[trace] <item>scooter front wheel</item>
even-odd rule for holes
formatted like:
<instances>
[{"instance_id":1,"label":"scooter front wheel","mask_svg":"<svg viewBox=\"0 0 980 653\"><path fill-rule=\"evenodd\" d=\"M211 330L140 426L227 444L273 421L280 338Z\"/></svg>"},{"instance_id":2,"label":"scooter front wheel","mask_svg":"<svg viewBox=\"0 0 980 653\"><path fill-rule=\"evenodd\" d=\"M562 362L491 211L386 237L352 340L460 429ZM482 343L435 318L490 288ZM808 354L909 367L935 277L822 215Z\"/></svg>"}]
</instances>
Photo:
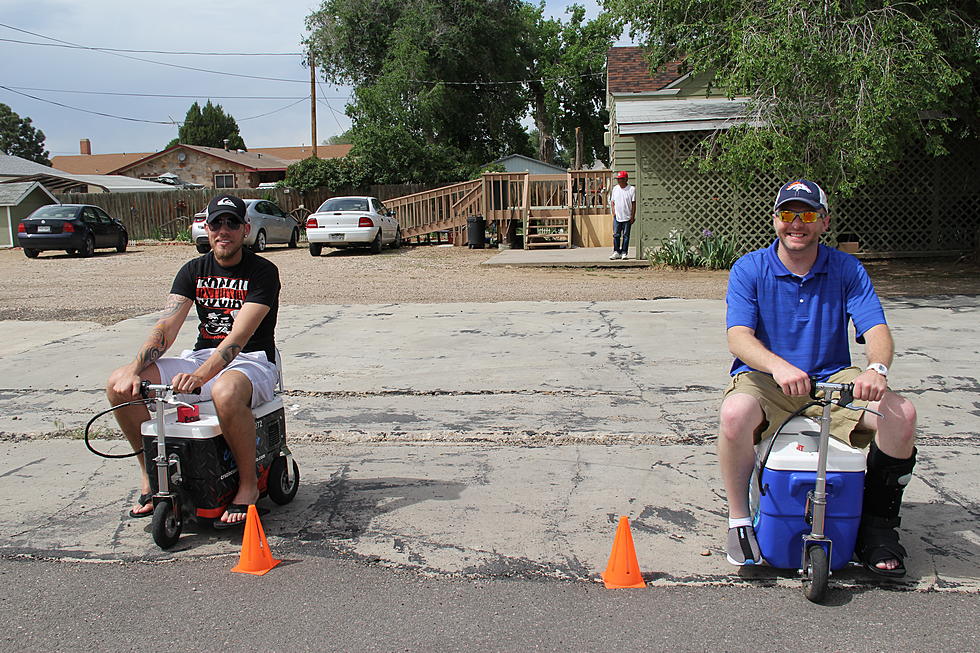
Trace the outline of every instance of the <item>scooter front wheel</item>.
<instances>
[{"instance_id":1,"label":"scooter front wheel","mask_svg":"<svg viewBox=\"0 0 980 653\"><path fill-rule=\"evenodd\" d=\"M822 601L827 590L829 574L829 563L826 549L819 545L811 545L808 549L808 564L804 572L803 589L807 599L813 602L818 603Z\"/></svg>"},{"instance_id":2,"label":"scooter front wheel","mask_svg":"<svg viewBox=\"0 0 980 653\"><path fill-rule=\"evenodd\" d=\"M157 504L153 512L152 527L152 534L155 542L161 549L167 549L173 546L179 539L182 528L182 521L179 514L179 510L170 501L164 500Z\"/></svg>"},{"instance_id":3,"label":"scooter front wheel","mask_svg":"<svg viewBox=\"0 0 980 653\"><path fill-rule=\"evenodd\" d=\"M269 497L277 504L284 505L292 501L298 491L299 477L299 470L295 461L292 462L292 474L291 479L287 474L287 457L281 456L276 458L270 466L267 492Z\"/></svg>"}]
</instances>

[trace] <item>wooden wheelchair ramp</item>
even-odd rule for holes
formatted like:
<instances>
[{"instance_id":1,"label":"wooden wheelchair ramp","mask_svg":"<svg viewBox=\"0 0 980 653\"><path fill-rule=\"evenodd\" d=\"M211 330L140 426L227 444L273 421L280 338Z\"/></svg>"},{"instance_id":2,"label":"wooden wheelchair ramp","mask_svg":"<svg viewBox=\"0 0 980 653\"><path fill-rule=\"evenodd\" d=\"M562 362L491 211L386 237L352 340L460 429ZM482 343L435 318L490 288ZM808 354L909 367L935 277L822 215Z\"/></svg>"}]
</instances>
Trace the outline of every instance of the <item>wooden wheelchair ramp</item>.
<instances>
[{"instance_id":1,"label":"wooden wheelchair ramp","mask_svg":"<svg viewBox=\"0 0 980 653\"><path fill-rule=\"evenodd\" d=\"M532 175L526 172L514 173L484 173L481 178L386 200L385 205L395 210L404 239L420 239L447 232L450 242L457 245L468 244L467 225L470 219L482 217L489 232L501 243L514 244L522 230L524 248L571 248L575 242L574 224L576 219L607 216L609 212L608 197L612 179L610 170L582 170L553 175Z\"/></svg>"}]
</instances>

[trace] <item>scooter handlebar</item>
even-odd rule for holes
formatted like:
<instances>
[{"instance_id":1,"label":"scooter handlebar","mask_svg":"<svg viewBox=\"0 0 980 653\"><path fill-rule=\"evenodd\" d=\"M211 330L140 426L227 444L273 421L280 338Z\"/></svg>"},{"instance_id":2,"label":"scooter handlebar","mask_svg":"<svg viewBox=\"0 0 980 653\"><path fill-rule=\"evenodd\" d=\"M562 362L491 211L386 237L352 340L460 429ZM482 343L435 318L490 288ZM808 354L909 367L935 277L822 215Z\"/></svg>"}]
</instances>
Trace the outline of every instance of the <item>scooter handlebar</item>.
<instances>
[{"instance_id":1,"label":"scooter handlebar","mask_svg":"<svg viewBox=\"0 0 980 653\"><path fill-rule=\"evenodd\" d=\"M149 393L152 392L156 393L161 392L173 392L173 387L168 384L153 384L145 380L140 383L140 393L143 398L149 398ZM183 394L188 394L201 395L201 388L197 388L190 393L180 393Z\"/></svg>"},{"instance_id":2,"label":"scooter handlebar","mask_svg":"<svg viewBox=\"0 0 980 653\"><path fill-rule=\"evenodd\" d=\"M849 383L835 383L819 381L815 376L809 376L811 388L810 393L811 399L818 400L817 391L823 391L825 396L829 396L830 392L840 392L842 395L853 396L853 384Z\"/></svg>"}]
</instances>

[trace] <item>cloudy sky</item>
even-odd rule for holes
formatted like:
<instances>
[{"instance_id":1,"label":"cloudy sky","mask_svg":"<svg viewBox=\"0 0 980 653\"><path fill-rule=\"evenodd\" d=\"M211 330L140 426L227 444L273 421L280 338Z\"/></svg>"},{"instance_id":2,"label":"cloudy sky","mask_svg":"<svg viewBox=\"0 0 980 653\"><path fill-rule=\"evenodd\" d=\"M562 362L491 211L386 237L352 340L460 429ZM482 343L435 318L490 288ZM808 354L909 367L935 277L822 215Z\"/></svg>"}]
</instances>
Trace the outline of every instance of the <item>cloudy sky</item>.
<instances>
[{"instance_id":1,"label":"cloudy sky","mask_svg":"<svg viewBox=\"0 0 980 653\"><path fill-rule=\"evenodd\" d=\"M113 53L55 46L59 43L120 50L211 53L299 53L306 18L320 3L316 0L243 0L234 4L179 0L152 2L144 0L0 0L0 95L0 100L44 132L50 155L79 154L79 139L90 138L93 153L156 152L178 133L171 121L182 121L191 102L213 100L235 117L248 147L310 145L309 75L298 54L283 56L217 56L122 52ZM343 114L350 90L321 83L318 88L317 141L348 129L350 120ZM548 14L562 17L568 2L552 0L545 4ZM595 0L579 0L592 17L599 11Z\"/></svg>"}]
</instances>

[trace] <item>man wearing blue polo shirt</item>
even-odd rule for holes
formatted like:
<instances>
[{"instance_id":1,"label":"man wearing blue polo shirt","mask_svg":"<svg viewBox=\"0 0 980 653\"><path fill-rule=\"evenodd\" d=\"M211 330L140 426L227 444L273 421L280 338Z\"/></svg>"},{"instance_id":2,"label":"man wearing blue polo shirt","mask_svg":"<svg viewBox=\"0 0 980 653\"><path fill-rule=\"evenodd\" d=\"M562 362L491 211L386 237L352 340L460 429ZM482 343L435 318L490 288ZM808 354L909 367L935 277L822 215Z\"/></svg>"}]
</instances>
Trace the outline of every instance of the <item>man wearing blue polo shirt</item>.
<instances>
[{"instance_id":1,"label":"man wearing blue polo shirt","mask_svg":"<svg viewBox=\"0 0 980 653\"><path fill-rule=\"evenodd\" d=\"M754 444L771 435L792 412L809 401L810 376L833 382L854 383L855 404L869 406L885 416L834 407L830 435L859 448L869 447L862 519L858 539L858 553L867 570L894 578L905 575L905 553L896 530L902 495L914 467L916 411L910 402L887 389L887 376L894 352L892 338L880 303L865 269L855 257L818 243L830 226L830 214L825 193L815 182L794 179L779 190L773 212L776 241L770 246L741 257L731 270L727 295L727 340L735 359L721 408L718 453L729 506L728 561L739 566L762 561L749 514L747 490L754 463ZM852 367L848 339L849 322L854 325L857 342L865 345L866 364Z\"/></svg>"}]
</instances>

